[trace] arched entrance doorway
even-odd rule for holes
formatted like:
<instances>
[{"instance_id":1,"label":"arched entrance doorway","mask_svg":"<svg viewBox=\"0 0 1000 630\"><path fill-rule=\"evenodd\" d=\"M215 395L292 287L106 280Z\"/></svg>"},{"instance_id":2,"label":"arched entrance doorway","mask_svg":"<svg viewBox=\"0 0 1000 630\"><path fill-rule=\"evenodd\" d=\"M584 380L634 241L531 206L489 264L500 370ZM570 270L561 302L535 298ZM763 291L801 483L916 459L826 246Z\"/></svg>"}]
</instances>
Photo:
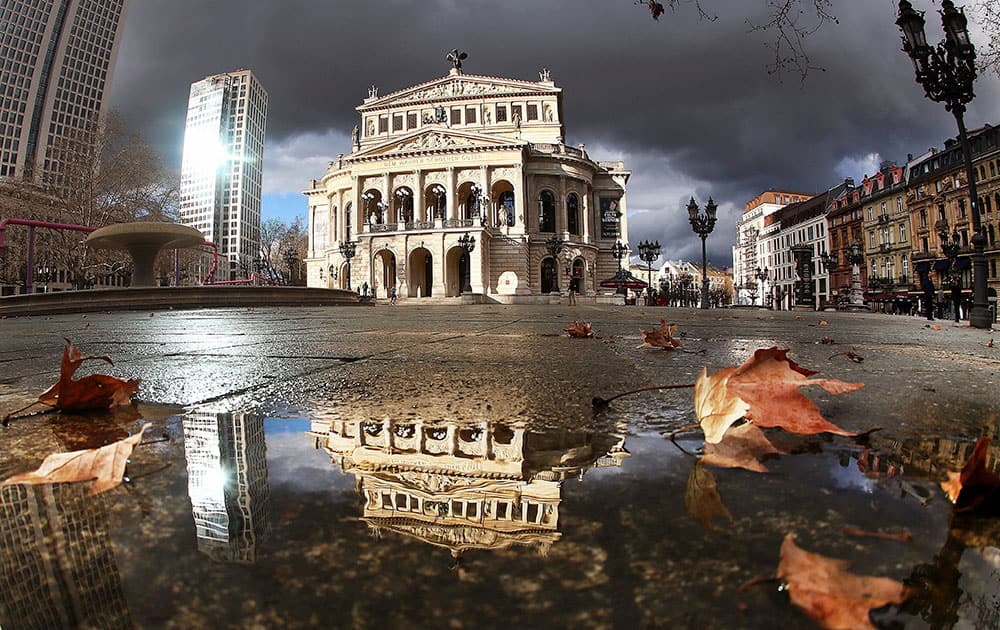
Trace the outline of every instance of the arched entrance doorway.
<instances>
[{"instance_id":1,"label":"arched entrance doorway","mask_svg":"<svg viewBox=\"0 0 1000 630\"><path fill-rule=\"evenodd\" d=\"M429 250L425 248L416 248L409 254L408 263L408 297L428 297L432 295L433 273L433 258Z\"/></svg>"},{"instance_id":2,"label":"arched entrance doorway","mask_svg":"<svg viewBox=\"0 0 1000 630\"><path fill-rule=\"evenodd\" d=\"M583 293L584 271L584 261L577 257L572 264L572 272L569 289L578 294Z\"/></svg>"},{"instance_id":3,"label":"arched entrance doorway","mask_svg":"<svg viewBox=\"0 0 1000 630\"><path fill-rule=\"evenodd\" d=\"M370 289L375 297L379 296L388 297L392 286L396 285L396 261L395 254L389 249L377 250L373 257L372 272L372 277L370 281Z\"/></svg>"},{"instance_id":4,"label":"arched entrance doorway","mask_svg":"<svg viewBox=\"0 0 1000 630\"><path fill-rule=\"evenodd\" d=\"M559 291L557 271L557 266L554 257L546 257L541 264L541 293L545 294Z\"/></svg>"},{"instance_id":5,"label":"arched entrance doorway","mask_svg":"<svg viewBox=\"0 0 1000 630\"><path fill-rule=\"evenodd\" d=\"M445 277L446 283L446 295L450 297L461 295L464 284L468 278L470 271L469 260L469 256L463 247L454 247L447 252Z\"/></svg>"}]
</instances>

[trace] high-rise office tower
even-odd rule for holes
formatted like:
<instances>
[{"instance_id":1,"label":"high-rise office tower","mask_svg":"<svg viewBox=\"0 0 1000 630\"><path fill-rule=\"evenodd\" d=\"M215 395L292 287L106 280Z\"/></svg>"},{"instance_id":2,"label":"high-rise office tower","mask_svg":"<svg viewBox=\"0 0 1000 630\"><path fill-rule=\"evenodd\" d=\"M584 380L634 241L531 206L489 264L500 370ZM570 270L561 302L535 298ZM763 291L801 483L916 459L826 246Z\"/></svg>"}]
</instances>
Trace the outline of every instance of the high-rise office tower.
<instances>
[{"instance_id":1,"label":"high-rise office tower","mask_svg":"<svg viewBox=\"0 0 1000 630\"><path fill-rule=\"evenodd\" d=\"M58 187L65 184L57 148L61 141L95 128L104 106L116 59L127 0L0 0L0 177L29 178Z\"/></svg>"},{"instance_id":2,"label":"high-rise office tower","mask_svg":"<svg viewBox=\"0 0 1000 630\"><path fill-rule=\"evenodd\" d=\"M267 93L249 69L206 77L191 86L185 133L180 186L180 218L185 224L201 230L207 240L215 243L220 255L229 260L229 269L221 271L231 278L252 268L260 253L260 235L263 155L267 106Z\"/></svg>"}]
</instances>

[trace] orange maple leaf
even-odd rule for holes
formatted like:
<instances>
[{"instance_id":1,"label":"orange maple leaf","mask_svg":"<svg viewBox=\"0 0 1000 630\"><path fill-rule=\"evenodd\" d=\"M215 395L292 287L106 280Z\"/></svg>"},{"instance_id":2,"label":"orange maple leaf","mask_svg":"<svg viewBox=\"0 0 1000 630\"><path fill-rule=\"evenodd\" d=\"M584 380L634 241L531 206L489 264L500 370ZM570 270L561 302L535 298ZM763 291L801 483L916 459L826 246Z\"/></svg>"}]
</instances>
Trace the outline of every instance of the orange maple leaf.
<instances>
[{"instance_id":1,"label":"orange maple leaf","mask_svg":"<svg viewBox=\"0 0 1000 630\"><path fill-rule=\"evenodd\" d=\"M660 319L660 328L649 331L641 330L643 341L638 347L661 347L670 350L683 347L683 344L678 340L672 337L677 328L676 324L672 323L668 326L665 319Z\"/></svg>"},{"instance_id":2,"label":"orange maple leaf","mask_svg":"<svg viewBox=\"0 0 1000 630\"><path fill-rule=\"evenodd\" d=\"M49 455L35 471L20 474L10 477L0 485L27 484L39 484L95 480L87 495L95 495L118 486L122 481L126 464L134 448L141 440L144 432L152 425L146 422L137 433L129 437L96 449L90 449Z\"/></svg>"},{"instance_id":3,"label":"orange maple leaf","mask_svg":"<svg viewBox=\"0 0 1000 630\"><path fill-rule=\"evenodd\" d=\"M79 411L109 408L118 405L128 404L138 387L140 379L125 380L102 374L95 374L73 381L73 375L83 362L91 359L104 361L112 365L114 364L108 356L91 356L83 357L67 338L63 358L62 358L59 381L39 396L39 402L62 410Z\"/></svg>"},{"instance_id":4,"label":"orange maple leaf","mask_svg":"<svg viewBox=\"0 0 1000 630\"><path fill-rule=\"evenodd\" d=\"M564 329L571 337L578 338L584 338L593 337L593 333L591 324L584 322L574 321Z\"/></svg>"},{"instance_id":5,"label":"orange maple leaf","mask_svg":"<svg viewBox=\"0 0 1000 630\"><path fill-rule=\"evenodd\" d=\"M955 505L957 511L967 511L980 509L984 507L997 507L985 505L988 501L995 504L1000 497L1000 477L987 468L987 461L989 452L990 438L984 437L977 441L972 453L960 472L947 472L948 479L940 484L948 497Z\"/></svg>"},{"instance_id":6,"label":"orange maple leaf","mask_svg":"<svg viewBox=\"0 0 1000 630\"><path fill-rule=\"evenodd\" d=\"M827 432L848 436L857 436L823 419L817 406L798 389L803 386L816 385L835 395L862 388L864 383L849 383L833 379L810 379L816 372L804 368L787 358L787 349L772 348L758 350L743 364L737 368L727 368L709 377L705 369L695 383L695 409L706 438L706 442L718 443L729 427L742 416L763 427L780 427L790 432L800 434L813 434Z\"/></svg>"},{"instance_id":7,"label":"orange maple leaf","mask_svg":"<svg viewBox=\"0 0 1000 630\"><path fill-rule=\"evenodd\" d=\"M690 514L707 530L714 530L712 520L716 517L725 517L732 523L733 517L723 503L714 475L704 467L701 461L697 461L689 475L685 489L684 499L685 507Z\"/></svg>"},{"instance_id":8,"label":"orange maple leaf","mask_svg":"<svg viewBox=\"0 0 1000 630\"><path fill-rule=\"evenodd\" d=\"M858 576L846 570L847 562L804 551L795 544L793 534L787 534L782 544L777 576L788 584L788 590L791 602L821 626L828 629L875 629L869 618L869 610L889 604L901 604L909 597L910 591L900 582L882 577Z\"/></svg>"}]
</instances>

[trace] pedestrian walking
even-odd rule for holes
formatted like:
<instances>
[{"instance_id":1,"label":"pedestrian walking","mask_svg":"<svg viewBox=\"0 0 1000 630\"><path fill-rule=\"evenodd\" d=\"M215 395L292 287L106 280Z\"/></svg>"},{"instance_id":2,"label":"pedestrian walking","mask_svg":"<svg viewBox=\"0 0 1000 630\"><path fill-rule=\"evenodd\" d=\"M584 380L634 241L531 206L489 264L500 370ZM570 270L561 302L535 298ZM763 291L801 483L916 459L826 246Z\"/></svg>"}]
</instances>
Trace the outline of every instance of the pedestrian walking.
<instances>
[{"instance_id":1,"label":"pedestrian walking","mask_svg":"<svg viewBox=\"0 0 1000 630\"><path fill-rule=\"evenodd\" d=\"M395 305L397 301L397 290L395 285L391 287L390 294L390 303L391 305Z\"/></svg>"},{"instance_id":2,"label":"pedestrian walking","mask_svg":"<svg viewBox=\"0 0 1000 630\"><path fill-rule=\"evenodd\" d=\"M920 274L920 285L923 295L925 316L927 320L934 320L933 314L934 304L934 286L929 276L929 271L923 271L918 273Z\"/></svg>"}]
</instances>

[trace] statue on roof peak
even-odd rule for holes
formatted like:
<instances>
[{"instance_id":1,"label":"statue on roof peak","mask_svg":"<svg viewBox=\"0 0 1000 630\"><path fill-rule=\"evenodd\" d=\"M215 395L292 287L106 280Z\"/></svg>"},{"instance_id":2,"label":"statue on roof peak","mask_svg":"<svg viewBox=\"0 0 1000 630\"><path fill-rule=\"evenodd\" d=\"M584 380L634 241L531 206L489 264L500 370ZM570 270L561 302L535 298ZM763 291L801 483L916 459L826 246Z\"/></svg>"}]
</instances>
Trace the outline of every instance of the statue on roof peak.
<instances>
[{"instance_id":1,"label":"statue on roof peak","mask_svg":"<svg viewBox=\"0 0 1000 630\"><path fill-rule=\"evenodd\" d=\"M453 69L457 71L461 71L462 65L462 61L468 57L467 53L461 52L456 48L446 55L446 59L453 64Z\"/></svg>"}]
</instances>

